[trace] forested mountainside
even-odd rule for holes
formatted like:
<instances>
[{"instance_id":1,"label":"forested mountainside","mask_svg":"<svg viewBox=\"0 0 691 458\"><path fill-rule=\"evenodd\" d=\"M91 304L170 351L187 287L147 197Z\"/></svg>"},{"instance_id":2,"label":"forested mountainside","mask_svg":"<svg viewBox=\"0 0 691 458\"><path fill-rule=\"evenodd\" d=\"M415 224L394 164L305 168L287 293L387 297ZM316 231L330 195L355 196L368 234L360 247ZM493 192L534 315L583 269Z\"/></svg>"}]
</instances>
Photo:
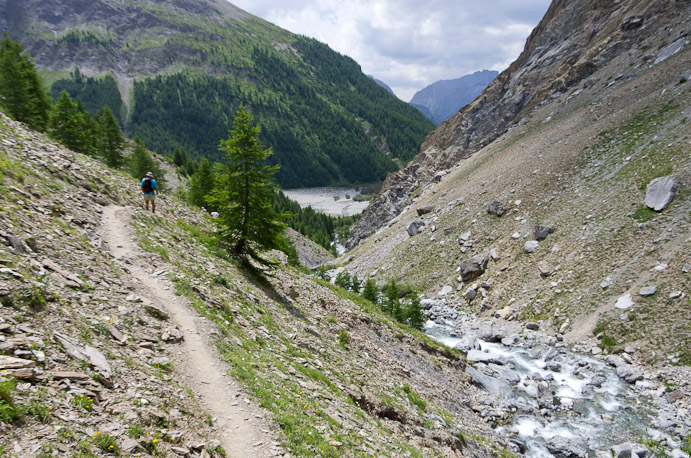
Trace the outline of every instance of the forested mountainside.
<instances>
[{"instance_id":1,"label":"forested mountainside","mask_svg":"<svg viewBox=\"0 0 691 458\"><path fill-rule=\"evenodd\" d=\"M434 125L416 110L395 97L362 73L357 63L314 40L288 32L240 10L223 0L192 0L184 2L157 2L152 0L42 1L3 0L0 4L0 29L19 41L32 56L55 97L63 88L73 97L80 97L89 111L98 110L106 103L117 114L129 137L138 135L150 149L168 155L179 145L191 158L219 159L218 142L226 137L234 114L241 103L250 108L262 129L262 141L274 149L273 161L282 165L276 179L282 187L314 186L379 181L413 157Z\"/></svg>"},{"instance_id":2,"label":"forested mountainside","mask_svg":"<svg viewBox=\"0 0 691 458\"><path fill-rule=\"evenodd\" d=\"M455 79L438 81L420 90L412 97L410 104L419 109L428 117L438 125L449 118L476 98L499 73L495 71L483 70Z\"/></svg>"}]
</instances>

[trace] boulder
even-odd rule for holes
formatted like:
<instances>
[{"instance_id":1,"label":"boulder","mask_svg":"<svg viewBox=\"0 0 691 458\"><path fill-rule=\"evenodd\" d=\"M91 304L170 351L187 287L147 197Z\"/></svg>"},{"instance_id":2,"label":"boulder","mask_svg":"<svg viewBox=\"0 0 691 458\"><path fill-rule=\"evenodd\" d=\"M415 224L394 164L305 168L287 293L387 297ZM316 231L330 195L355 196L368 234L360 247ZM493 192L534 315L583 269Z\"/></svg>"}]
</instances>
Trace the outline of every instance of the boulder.
<instances>
[{"instance_id":1,"label":"boulder","mask_svg":"<svg viewBox=\"0 0 691 458\"><path fill-rule=\"evenodd\" d=\"M539 262L537 266L540 274L543 277L547 277L551 276L554 272L554 268L547 262L543 260Z\"/></svg>"},{"instance_id":2,"label":"boulder","mask_svg":"<svg viewBox=\"0 0 691 458\"><path fill-rule=\"evenodd\" d=\"M524 326L529 330L535 331L539 330L540 327L538 323L534 322L529 322Z\"/></svg>"},{"instance_id":3,"label":"boulder","mask_svg":"<svg viewBox=\"0 0 691 458\"><path fill-rule=\"evenodd\" d=\"M495 312L495 316L496 318L500 318L506 320L513 314L513 309L509 306L507 306L502 309Z\"/></svg>"},{"instance_id":4,"label":"boulder","mask_svg":"<svg viewBox=\"0 0 691 458\"><path fill-rule=\"evenodd\" d=\"M576 440L564 437L559 435L556 435L546 442L547 449L555 456L561 458L579 458L586 455L586 448L576 442Z\"/></svg>"},{"instance_id":5,"label":"boulder","mask_svg":"<svg viewBox=\"0 0 691 458\"><path fill-rule=\"evenodd\" d=\"M430 213L435 209L432 206L428 205L426 206L424 206L417 209L417 215L420 216Z\"/></svg>"},{"instance_id":6,"label":"boulder","mask_svg":"<svg viewBox=\"0 0 691 458\"><path fill-rule=\"evenodd\" d=\"M488 203L487 208L487 213L493 215L500 217L505 213L505 210L501 201L500 201L496 199Z\"/></svg>"},{"instance_id":7,"label":"boulder","mask_svg":"<svg viewBox=\"0 0 691 458\"><path fill-rule=\"evenodd\" d=\"M493 377L483 374L471 366L467 366L466 371L471 377L473 382L483 388L491 394L502 397L512 397L513 393L508 383Z\"/></svg>"},{"instance_id":8,"label":"boulder","mask_svg":"<svg viewBox=\"0 0 691 458\"><path fill-rule=\"evenodd\" d=\"M651 286L646 286L641 288L639 292L640 296L650 296L654 295L657 291L657 286L653 285L649 285Z\"/></svg>"},{"instance_id":9,"label":"boulder","mask_svg":"<svg viewBox=\"0 0 691 458\"><path fill-rule=\"evenodd\" d=\"M538 247L539 243L539 242L535 240L530 240L532 241L528 241L524 244L524 248L523 248L525 253L532 253Z\"/></svg>"},{"instance_id":10,"label":"boulder","mask_svg":"<svg viewBox=\"0 0 691 458\"><path fill-rule=\"evenodd\" d=\"M408 235L412 237L420 232L421 232L425 225L424 221L420 220L415 220L409 224L406 230L407 230Z\"/></svg>"},{"instance_id":11,"label":"boulder","mask_svg":"<svg viewBox=\"0 0 691 458\"><path fill-rule=\"evenodd\" d=\"M536 240L540 241L545 239L548 235L552 233L554 230L552 227L540 225L535 225L533 228L533 234Z\"/></svg>"},{"instance_id":12,"label":"boulder","mask_svg":"<svg viewBox=\"0 0 691 458\"><path fill-rule=\"evenodd\" d=\"M634 305L633 304L632 295L629 293L625 295L620 297L619 297L615 304L615 307L621 309L627 309Z\"/></svg>"},{"instance_id":13,"label":"boulder","mask_svg":"<svg viewBox=\"0 0 691 458\"><path fill-rule=\"evenodd\" d=\"M473 362L484 363L490 363L500 365L505 365L507 362L506 358L497 354L487 353L479 350L471 349L467 354L466 359Z\"/></svg>"},{"instance_id":14,"label":"boulder","mask_svg":"<svg viewBox=\"0 0 691 458\"><path fill-rule=\"evenodd\" d=\"M461 277L463 282L468 282L473 280L483 274L487 267L490 257L484 254L474 255L473 257L462 262L460 268Z\"/></svg>"},{"instance_id":15,"label":"boulder","mask_svg":"<svg viewBox=\"0 0 691 458\"><path fill-rule=\"evenodd\" d=\"M663 210L671 203L678 188L678 181L672 176L654 178L647 186L646 192L645 203L647 207L659 212Z\"/></svg>"}]
</instances>

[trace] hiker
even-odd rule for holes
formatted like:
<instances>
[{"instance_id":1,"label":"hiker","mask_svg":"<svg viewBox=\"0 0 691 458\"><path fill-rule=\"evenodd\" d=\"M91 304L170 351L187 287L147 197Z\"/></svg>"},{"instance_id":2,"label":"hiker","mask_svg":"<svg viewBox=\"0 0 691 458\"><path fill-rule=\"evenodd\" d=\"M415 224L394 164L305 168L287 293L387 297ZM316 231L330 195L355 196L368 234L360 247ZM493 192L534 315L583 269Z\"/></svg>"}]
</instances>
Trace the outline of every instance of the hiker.
<instances>
[{"instance_id":1,"label":"hiker","mask_svg":"<svg viewBox=\"0 0 691 458\"><path fill-rule=\"evenodd\" d=\"M152 212L155 213L156 204L155 203L155 193L158 193L157 184L154 178L152 172L147 172L146 177L143 178L141 182L141 189L142 189L145 208L148 212L149 206L149 201L151 204Z\"/></svg>"}]
</instances>

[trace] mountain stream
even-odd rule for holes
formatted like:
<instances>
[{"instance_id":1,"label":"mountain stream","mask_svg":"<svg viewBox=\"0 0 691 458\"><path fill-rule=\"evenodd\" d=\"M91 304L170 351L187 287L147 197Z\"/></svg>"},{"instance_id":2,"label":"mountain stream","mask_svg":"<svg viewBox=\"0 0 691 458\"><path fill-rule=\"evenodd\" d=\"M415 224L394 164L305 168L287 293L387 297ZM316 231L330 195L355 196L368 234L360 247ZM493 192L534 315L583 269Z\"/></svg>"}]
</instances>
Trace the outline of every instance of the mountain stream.
<instances>
[{"instance_id":1,"label":"mountain stream","mask_svg":"<svg viewBox=\"0 0 691 458\"><path fill-rule=\"evenodd\" d=\"M503 337L490 327L494 323L485 323L485 328L468 329L454 321L438 320L426 323L426 332L434 339L448 346L460 349L475 366L469 364L467 370L476 384L484 388L486 395L476 399L473 409L493 424L497 433L506 438L516 450L530 457L573 456L610 456L610 448L626 442L638 443L642 437L669 437L656 426L664 423L656 410L663 401L664 388L650 381L639 379L636 385L629 384L605 361L574 351L554 337L540 336L532 331L527 338L520 333Z\"/></svg>"}]
</instances>

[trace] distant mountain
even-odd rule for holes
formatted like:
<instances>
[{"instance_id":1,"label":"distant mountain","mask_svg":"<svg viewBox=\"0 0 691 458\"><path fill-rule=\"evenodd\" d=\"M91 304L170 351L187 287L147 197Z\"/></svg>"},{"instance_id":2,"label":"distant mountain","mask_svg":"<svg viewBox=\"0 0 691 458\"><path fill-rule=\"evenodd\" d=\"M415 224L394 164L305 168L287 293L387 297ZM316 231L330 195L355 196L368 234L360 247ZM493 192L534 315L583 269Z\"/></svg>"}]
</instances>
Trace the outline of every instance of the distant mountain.
<instances>
[{"instance_id":1,"label":"distant mountain","mask_svg":"<svg viewBox=\"0 0 691 458\"><path fill-rule=\"evenodd\" d=\"M370 75L367 75L372 79L381 87L387 90L390 94L395 95L393 91L387 84L380 80Z\"/></svg>"},{"instance_id":2,"label":"distant mountain","mask_svg":"<svg viewBox=\"0 0 691 458\"><path fill-rule=\"evenodd\" d=\"M473 101L499 73L495 71L484 70L456 79L438 81L417 92L409 103L417 108L437 125L449 118L463 107Z\"/></svg>"},{"instance_id":3,"label":"distant mountain","mask_svg":"<svg viewBox=\"0 0 691 458\"><path fill-rule=\"evenodd\" d=\"M140 136L151 150L170 155L177 146L183 147L190 158L220 160L219 141L227 136L239 104L247 105L262 129L261 140L275 151L271 159L282 166L276 178L282 187L320 186L380 181L418 153L421 144L434 125L412 107L383 90L364 74L356 61L335 52L318 41L288 32L241 10L224 0L0 0L0 30L19 40L32 57L55 97L62 89L83 100L85 108L92 111L107 103L120 119L129 137Z\"/></svg>"}]
</instances>

